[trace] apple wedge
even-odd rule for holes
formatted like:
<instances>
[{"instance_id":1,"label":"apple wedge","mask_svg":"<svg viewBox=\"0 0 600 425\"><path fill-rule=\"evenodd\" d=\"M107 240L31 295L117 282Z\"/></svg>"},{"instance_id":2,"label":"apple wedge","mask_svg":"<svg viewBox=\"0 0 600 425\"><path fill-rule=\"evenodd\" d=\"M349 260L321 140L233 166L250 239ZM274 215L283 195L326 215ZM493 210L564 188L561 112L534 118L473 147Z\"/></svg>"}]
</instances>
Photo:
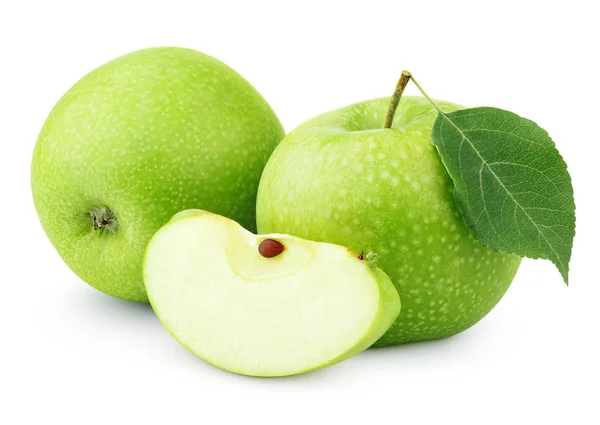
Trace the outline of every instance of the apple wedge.
<instances>
[{"instance_id":1,"label":"apple wedge","mask_svg":"<svg viewBox=\"0 0 600 425\"><path fill-rule=\"evenodd\" d=\"M400 299L388 276L360 256L339 245L314 242L283 234L254 235L230 219L201 210L188 210L178 214L155 234L147 248L144 264L144 280L151 304L163 325L183 346L204 360L225 370L250 376L286 376L310 371L340 362L366 349L385 333L400 312Z\"/></svg>"}]
</instances>

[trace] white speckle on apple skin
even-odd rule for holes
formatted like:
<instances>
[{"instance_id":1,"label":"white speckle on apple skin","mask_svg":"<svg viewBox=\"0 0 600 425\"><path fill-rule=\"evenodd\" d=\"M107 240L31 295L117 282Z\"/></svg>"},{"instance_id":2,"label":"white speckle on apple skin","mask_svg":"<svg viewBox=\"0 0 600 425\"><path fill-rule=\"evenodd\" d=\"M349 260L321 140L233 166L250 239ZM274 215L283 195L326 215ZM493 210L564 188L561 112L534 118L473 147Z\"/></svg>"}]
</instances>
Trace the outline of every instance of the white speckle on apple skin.
<instances>
[{"instance_id":1,"label":"white speckle on apple skin","mask_svg":"<svg viewBox=\"0 0 600 425\"><path fill-rule=\"evenodd\" d=\"M101 66L84 77L69 90L53 109L39 135L32 162L32 189L36 209L43 227L58 252L71 269L86 282L102 291L121 298L137 301L147 301L141 274L142 259L147 242L155 231L179 211L192 208L201 208L231 217L254 231L255 197L261 172L270 154L284 134L283 128L267 103L253 87L233 70L214 58L192 50L176 48L152 48L131 53ZM87 212L94 207L107 207L115 212L121 225L119 232L109 235L94 230Z\"/></svg>"},{"instance_id":2,"label":"white speckle on apple skin","mask_svg":"<svg viewBox=\"0 0 600 425\"><path fill-rule=\"evenodd\" d=\"M389 99L375 99L327 113L307 121L287 136L272 155L263 173L257 200L257 222L259 231L288 233L309 239L346 245L354 251L377 252L382 254L378 264L392 279L401 297L404 308L395 323L376 345L380 346L451 336L473 325L488 313L507 290L521 261L517 256L494 252L478 244L467 230L457 209L452 194L452 184L430 139L430 131L421 130L422 125L430 129L437 113L425 99L405 96L400 103L392 129L382 129ZM457 105L440 101L441 108L448 111L459 109ZM435 308L423 310L421 306L434 302ZM323 161L331 156L338 159L338 163ZM339 167L342 160L348 161L348 167Z\"/></svg>"}]
</instances>

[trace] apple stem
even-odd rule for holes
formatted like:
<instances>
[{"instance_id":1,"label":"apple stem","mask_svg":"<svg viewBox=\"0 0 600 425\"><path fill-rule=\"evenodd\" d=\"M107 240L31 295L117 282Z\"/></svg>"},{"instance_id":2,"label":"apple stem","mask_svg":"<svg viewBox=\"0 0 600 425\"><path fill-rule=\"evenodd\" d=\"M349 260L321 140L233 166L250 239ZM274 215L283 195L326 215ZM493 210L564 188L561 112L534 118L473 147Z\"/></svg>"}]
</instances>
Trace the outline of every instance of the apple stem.
<instances>
[{"instance_id":1,"label":"apple stem","mask_svg":"<svg viewBox=\"0 0 600 425\"><path fill-rule=\"evenodd\" d=\"M106 207L98 207L87 213L92 218L93 226L94 230L98 231L99 230L106 229L112 232L116 232L119 228L120 224L118 219L116 215L113 211Z\"/></svg>"},{"instance_id":2,"label":"apple stem","mask_svg":"<svg viewBox=\"0 0 600 425\"><path fill-rule=\"evenodd\" d=\"M399 79L389 104L385 119L384 128L391 128L395 114L403 93L406 86L410 80L412 75L409 71L404 70L401 75Z\"/></svg>"}]
</instances>

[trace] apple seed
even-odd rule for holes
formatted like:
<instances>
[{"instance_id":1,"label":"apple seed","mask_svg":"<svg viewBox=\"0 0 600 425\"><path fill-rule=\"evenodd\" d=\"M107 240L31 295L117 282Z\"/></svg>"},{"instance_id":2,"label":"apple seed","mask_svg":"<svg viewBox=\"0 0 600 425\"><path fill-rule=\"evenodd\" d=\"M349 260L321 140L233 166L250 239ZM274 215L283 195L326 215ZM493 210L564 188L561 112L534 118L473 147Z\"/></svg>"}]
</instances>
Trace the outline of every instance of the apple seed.
<instances>
[{"instance_id":1,"label":"apple seed","mask_svg":"<svg viewBox=\"0 0 600 425\"><path fill-rule=\"evenodd\" d=\"M284 245L278 241L273 239L265 239L258 245L258 250L261 255L266 258L272 258L277 256L282 253L285 249Z\"/></svg>"}]
</instances>

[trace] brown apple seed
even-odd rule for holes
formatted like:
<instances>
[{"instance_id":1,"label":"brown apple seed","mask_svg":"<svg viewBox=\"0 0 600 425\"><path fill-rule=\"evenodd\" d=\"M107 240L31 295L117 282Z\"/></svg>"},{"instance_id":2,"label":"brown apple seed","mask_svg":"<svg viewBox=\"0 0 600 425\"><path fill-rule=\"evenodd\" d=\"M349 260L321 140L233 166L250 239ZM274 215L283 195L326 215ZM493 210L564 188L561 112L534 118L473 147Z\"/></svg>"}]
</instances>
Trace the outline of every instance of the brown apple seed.
<instances>
[{"instance_id":1,"label":"brown apple seed","mask_svg":"<svg viewBox=\"0 0 600 425\"><path fill-rule=\"evenodd\" d=\"M273 239L265 239L259 244L258 249L260 255L266 258L272 258L277 256L282 253L285 249L284 245L278 241Z\"/></svg>"}]
</instances>

